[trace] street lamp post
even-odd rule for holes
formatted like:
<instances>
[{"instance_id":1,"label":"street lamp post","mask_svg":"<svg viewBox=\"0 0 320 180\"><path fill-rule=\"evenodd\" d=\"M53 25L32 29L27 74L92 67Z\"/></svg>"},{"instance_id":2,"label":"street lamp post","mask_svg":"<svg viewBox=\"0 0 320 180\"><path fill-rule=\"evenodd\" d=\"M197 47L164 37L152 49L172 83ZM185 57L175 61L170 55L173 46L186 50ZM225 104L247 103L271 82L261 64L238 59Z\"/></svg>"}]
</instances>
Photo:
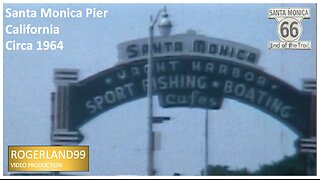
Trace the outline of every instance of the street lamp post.
<instances>
[{"instance_id":1,"label":"street lamp post","mask_svg":"<svg viewBox=\"0 0 320 180\"><path fill-rule=\"evenodd\" d=\"M170 32L172 25L169 19L168 20L168 15L166 11L166 7L163 7L165 8L159 10L155 19L154 21L151 15L150 19L151 23L149 27L149 31L148 50L148 72L147 76L148 82L147 90L148 104L148 152L147 169L147 173L149 176L154 174L155 173L153 165L154 163L153 154L154 150L154 146L153 127L152 129L153 121L153 91L152 87L153 65L153 49L152 47L153 45L154 27L158 20L161 13L163 17L160 21L158 27L159 25L160 34L163 36L168 36Z\"/></svg>"}]
</instances>

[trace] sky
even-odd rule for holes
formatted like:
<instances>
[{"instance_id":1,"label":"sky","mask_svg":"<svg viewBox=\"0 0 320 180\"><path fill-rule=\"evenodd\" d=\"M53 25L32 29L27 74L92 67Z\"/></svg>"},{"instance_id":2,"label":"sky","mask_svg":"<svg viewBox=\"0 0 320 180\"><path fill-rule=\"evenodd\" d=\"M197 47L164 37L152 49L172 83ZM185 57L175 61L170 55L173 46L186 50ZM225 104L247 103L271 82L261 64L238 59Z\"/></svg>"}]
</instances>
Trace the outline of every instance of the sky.
<instances>
[{"instance_id":1,"label":"sky","mask_svg":"<svg viewBox=\"0 0 320 180\"><path fill-rule=\"evenodd\" d=\"M53 68L76 68L80 70L80 80L112 67L118 62L116 45L122 42L145 37L148 33L149 15L155 15L165 4L49 4L5 4L3 8L26 9L52 8L59 9L82 9L90 7L109 11L107 18L101 19L68 19L24 18L20 19L10 18L4 18L4 27L9 24L16 25L20 24L43 25L53 24L60 27L60 35L10 35L4 34L4 41L13 40L20 42L35 42L39 40L63 40L65 47L63 51L8 51L4 48L4 173L7 173L7 145L50 145L50 93L54 91L53 74ZM277 77L301 90L303 78L316 78L316 9L314 4L236 4L168 4L167 7L173 26L171 34L185 33L188 29L193 29L199 34L234 41L260 49L261 53L258 64L264 71ZM257 170L259 166L277 161L287 155L295 154L294 142L297 138L296 134L287 127L272 117L254 108L230 99L225 99L221 109L209 111L209 164L229 165L232 169L247 168L251 171ZM147 102L144 98L123 105L104 113L83 126L79 130L86 136L81 145L90 145L90 171L76 174L87 175L146 175L147 150ZM154 127L155 131L161 132L161 141L160 150L155 152L155 166L158 175L171 175L176 172L185 175L199 175L204 166L204 126L205 110L184 108L162 109L155 98L155 115L170 116L172 120ZM305 7L311 9L311 19L302 20L303 32L299 40L312 41L312 50L268 50L267 41L278 41L276 30L277 24L276 20L267 18L269 8L278 8L280 7Z\"/></svg>"}]
</instances>

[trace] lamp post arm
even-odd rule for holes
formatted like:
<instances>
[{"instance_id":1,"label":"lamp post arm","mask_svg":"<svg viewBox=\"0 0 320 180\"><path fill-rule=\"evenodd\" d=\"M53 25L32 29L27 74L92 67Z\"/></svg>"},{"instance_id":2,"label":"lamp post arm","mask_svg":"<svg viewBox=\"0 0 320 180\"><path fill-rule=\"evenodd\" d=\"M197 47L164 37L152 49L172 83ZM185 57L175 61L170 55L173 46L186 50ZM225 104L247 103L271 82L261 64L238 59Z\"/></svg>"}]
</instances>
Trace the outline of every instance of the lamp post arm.
<instances>
[{"instance_id":1,"label":"lamp post arm","mask_svg":"<svg viewBox=\"0 0 320 180\"><path fill-rule=\"evenodd\" d=\"M164 12L166 12L166 7L164 7L164 8L159 10L157 14L155 19L153 21L152 15L150 19L151 21L150 28L153 28L154 26L157 22L159 18L161 13Z\"/></svg>"}]
</instances>

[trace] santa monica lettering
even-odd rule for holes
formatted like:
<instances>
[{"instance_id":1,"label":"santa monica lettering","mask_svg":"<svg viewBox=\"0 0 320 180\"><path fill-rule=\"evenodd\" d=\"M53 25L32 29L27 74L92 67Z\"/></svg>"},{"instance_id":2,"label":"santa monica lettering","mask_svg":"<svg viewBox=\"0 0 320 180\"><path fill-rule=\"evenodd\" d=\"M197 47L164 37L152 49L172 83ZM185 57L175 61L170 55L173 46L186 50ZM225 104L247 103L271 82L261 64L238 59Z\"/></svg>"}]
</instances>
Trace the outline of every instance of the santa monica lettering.
<instances>
[{"instance_id":1,"label":"santa monica lettering","mask_svg":"<svg viewBox=\"0 0 320 180\"><path fill-rule=\"evenodd\" d=\"M285 17L297 17L310 18L310 9L308 8L271 8L273 9L269 9L268 17L271 18L275 18L280 17L278 18Z\"/></svg>"},{"instance_id":2,"label":"santa monica lettering","mask_svg":"<svg viewBox=\"0 0 320 180\"><path fill-rule=\"evenodd\" d=\"M202 54L209 55L213 55L227 57L236 59L240 61L245 61L251 63L255 63L258 54L242 49L231 46L214 43L207 42L202 40L195 40L192 44L192 53ZM172 53L178 53L187 52L185 42L181 41L164 41L162 42L154 43L152 47L153 53L156 55L164 55ZM129 59L134 58L141 56L146 56L148 53L148 44L144 44L140 46L137 44L129 44L126 49Z\"/></svg>"}]
</instances>

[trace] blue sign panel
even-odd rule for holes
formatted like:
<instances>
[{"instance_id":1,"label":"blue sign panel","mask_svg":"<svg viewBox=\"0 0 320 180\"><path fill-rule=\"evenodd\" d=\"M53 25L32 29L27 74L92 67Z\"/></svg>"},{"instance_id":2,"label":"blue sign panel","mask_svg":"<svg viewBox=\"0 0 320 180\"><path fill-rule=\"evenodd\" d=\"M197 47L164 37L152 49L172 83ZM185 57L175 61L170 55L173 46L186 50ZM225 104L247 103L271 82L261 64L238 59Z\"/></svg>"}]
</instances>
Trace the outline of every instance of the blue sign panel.
<instances>
[{"instance_id":1,"label":"blue sign panel","mask_svg":"<svg viewBox=\"0 0 320 180\"><path fill-rule=\"evenodd\" d=\"M262 71L262 70L250 65L208 57L190 56L174 56L170 57L164 57L155 59L154 63L153 88L155 95L158 95L161 107L184 107L214 109L219 109L223 103L223 98L230 98L252 106L280 120L287 125L297 133L303 135L307 135L309 130L311 97L310 93L302 92L283 81ZM86 122L104 112L124 103L140 98L145 97L147 92L147 67L146 60L142 60L119 65L99 73L80 82L71 85L69 91L70 92L69 99L70 106L69 117L71 127L78 128Z\"/></svg>"}]
</instances>

